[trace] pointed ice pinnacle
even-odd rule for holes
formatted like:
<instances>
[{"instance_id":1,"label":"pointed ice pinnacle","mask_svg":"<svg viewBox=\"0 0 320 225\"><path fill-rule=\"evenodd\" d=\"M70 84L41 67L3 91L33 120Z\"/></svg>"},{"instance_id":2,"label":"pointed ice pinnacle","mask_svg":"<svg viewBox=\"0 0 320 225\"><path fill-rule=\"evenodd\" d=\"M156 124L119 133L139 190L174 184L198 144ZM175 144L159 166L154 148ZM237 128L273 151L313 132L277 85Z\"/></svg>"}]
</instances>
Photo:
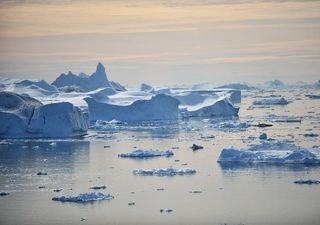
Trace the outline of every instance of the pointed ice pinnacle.
<instances>
[{"instance_id":1,"label":"pointed ice pinnacle","mask_svg":"<svg viewBox=\"0 0 320 225\"><path fill-rule=\"evenodd\" d=\"M106 87L110 86L105 70L105 67L99 62L96 68L96 72L91 75L90 79L92 83L92 85L96 88L102 87Z\"/></svg>"}]
</instances>

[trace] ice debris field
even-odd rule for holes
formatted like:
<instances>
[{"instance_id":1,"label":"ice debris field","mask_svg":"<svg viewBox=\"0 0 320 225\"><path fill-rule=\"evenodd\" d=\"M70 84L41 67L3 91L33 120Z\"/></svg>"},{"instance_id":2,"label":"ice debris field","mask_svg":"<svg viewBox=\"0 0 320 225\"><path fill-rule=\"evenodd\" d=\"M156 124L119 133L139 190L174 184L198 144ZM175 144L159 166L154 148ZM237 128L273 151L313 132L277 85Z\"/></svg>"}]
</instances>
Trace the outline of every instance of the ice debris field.
<instances>
[{"instance_id":1,"label":"ice debris field","mask_svg":"<svg viewBox=\"0 0 320 225\"><path fill-rule=\"evenodd\" d=\"M173 193L169 199L182 198L180 194L200 196L210 193L207 182L210 177L219 177L217 169L225 176L236 176L237 171L255 169L275 168L279 171L301 171L289 176L287 184L302 188L310 186L316 187L320 178L319 173L320 159L320 106L319 102L320 90L319 81L315 84L298 84L286 85L278 80L263 84L251 85L236 83L220 86L196 85L192 87L156 87L143 83L137 88L126 87L108 79L104 66L100 62L92 75L63 73L51 85L45 81L0 78L0 132L1 170L0 201L12 198L21 191L47 193L46 199L68 204L77 203L103 204L103 200L111 200L109 206L118 201L125 201L125 205L143 210L150 210L142 207L142 192L150 199L157 195L149 193L145 188L149 188L158 193ZM159 201L167 198L155 197L160 203L149 208L166 215L179 214L179 205ZM218 182L216 189L223 192L223 182ZM19 166L12 165L13 157L18 157ZM31 164L26 157L31 151L34 155L30 155Z\"/></svg>"}]
</instances>

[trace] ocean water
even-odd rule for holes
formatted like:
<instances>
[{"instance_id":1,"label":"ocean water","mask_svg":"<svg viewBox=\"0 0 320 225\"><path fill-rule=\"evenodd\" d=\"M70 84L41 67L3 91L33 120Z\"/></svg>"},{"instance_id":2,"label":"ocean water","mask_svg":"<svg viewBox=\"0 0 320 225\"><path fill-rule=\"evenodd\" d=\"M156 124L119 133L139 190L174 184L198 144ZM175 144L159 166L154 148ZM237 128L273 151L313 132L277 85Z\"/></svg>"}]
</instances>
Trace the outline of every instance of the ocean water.
<instances>
[{"instance_id":1,"label":"ocean water","mask_svg":"<svg viewBox=\"0 0 320 225\"><path fill-rule=\"evenodd\" d=\"M296 165L216 163L222 149L229 146L244 147L261 141L257 138L263 131L272 139L292 142L300 146L309 148L320 144L319 137L303 137L307 133L319 134L320 109L319 100L310 100L300 93L304 90L281 90L281 95L292 101L288 106L273 106L266 108L250 108L255 95L269 96L269 92L246 92L241 104L240 117L226 120L216 120L204 118L175 121L148 122L141 124L112 124L102 129L92 129L86 137L80 139L46 140L1 140L0 145L0 191L10 192L9 196L0 197L0 224L120 224L191 224L244 224L253 225L264 224L277 225L282 224L299 225L320 224L320 185L299 185L292 183L298 179L320 179L320 166ZM111 200L84 204L55 202L50 199L55 196L92 192L89 187L106 184L106 189L97 191L112 194L115 198ZM165 168L163 167L192 168L198 172L194 175L169 177L149 176L134 176L132 170L137 169ZM119 158L118 154L132 151L136 149L144 149L173 150L175 156L147 159L137 159ZM261 128L251 126L247 128L219 128L219 124L236 124L240 122L252 125L262 122L272 123L273 127ZM301 123L272 122L269 114L301 118ZM204 149L193 152L190 147L194 144L203 145ZM173 209L171 213L160 213L163 208ZM37 176L39 171L48 173L44 176ZM57 188L63 189L58 193L52 191ZM191 193L195 189L202 193ZM134 201L135 205L130 206L129 203Z\"/></svg>"}]
</instances>

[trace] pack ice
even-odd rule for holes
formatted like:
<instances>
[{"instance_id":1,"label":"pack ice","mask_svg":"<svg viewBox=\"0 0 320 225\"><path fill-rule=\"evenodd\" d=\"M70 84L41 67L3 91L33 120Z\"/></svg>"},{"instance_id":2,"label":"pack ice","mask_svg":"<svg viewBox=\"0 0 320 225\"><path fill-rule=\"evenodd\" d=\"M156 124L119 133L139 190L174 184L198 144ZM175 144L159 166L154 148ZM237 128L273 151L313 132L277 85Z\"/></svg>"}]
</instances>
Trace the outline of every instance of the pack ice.
<instances>
[{"instance_id":1,"label":"pack ice","mask_svg":"<svg viewBox=\"0 0 320 225\"><path fill-rule=\"evenodd\" d=\"M259 144L251 145L248 149L226 148L221 151L218 161L219 163L228 162L254 163L268 163L301 164L320 164L320 149L315 149L313 148L309 150L295 145L290 143L277 141L275 142L263 142Z\"/></svg>"},{"instance_id":2,"label":"pack ice","mask_svg":"<svg viewBox=\"0 0 320 225\"><path fill-rule=\"evenodd\" d=\"M79 108L75 107L70 103L66 102L55 103L44 105L39 101L31 97L8 92L0 92L0 120L1 124L0 129L0 138L28 138L69 137L80 136L86 134L89 124L88 114L82 112Z\"/></svg>"}]
</instances>

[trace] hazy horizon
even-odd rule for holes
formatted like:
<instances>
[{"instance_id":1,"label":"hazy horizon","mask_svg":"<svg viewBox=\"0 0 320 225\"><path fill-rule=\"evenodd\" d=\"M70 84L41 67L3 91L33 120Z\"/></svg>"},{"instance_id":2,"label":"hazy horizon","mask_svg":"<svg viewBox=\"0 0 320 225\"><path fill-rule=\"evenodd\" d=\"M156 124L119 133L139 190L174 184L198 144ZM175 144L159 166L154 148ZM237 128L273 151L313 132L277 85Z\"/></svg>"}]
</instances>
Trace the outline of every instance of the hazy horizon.
<instances>
[{"instance_id":1,"label":"hazy horizon","mask_svg":"<svg viewBox=\"0 0 320 225\"><path fill-rule=\"evenodd\" d=\"M277 79L290 83L301 80L308 82L319 80L320 62L320 1L278 0L231 0L181 1L177 0L167 1L158 0L154 1L75 1L71 0L57 1L16 0L0 2L0 76L7 77L44 79L50 82L62 73L73 72L77 74L83 72L90 75L95 69L97 63L102 62L106 67L109 79L131 86L144 82L155 85L194 84L207 82L217 84L236 82L256 83Z\"/></svg>"}]
</instances>

